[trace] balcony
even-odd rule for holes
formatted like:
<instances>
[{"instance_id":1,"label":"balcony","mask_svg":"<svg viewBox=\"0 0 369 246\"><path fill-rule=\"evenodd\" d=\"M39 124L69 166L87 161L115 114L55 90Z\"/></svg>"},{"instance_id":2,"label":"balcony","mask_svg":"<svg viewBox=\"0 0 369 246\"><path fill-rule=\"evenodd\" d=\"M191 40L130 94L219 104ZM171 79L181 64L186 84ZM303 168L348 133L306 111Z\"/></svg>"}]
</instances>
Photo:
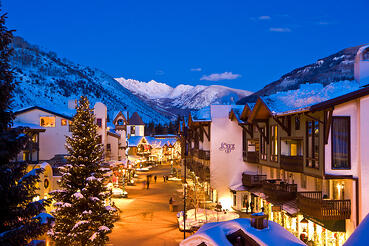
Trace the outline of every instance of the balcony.
<instances>
[{"instance_id":1,"label":"balcony","mask_svg":"<svg viewBox=\"0 0 369 246\"><path fill-rule=\"evenodd\" d=\"M255 163L259 163L259 153L257 152L247 152L246 157L246 161L248 162ZM245 158L244 159L245 161Z\"/></svg>"},{"instance_id":2,"label":"balcony","mask_svg":"<svg viewBox=\"0 0 369 246\"><path fill-rule=\"evenodd\" d=\"M242 182L244 186L252 187L255 186L261 186L265 181L267 177L266 175L258 175L243 173L242 176Z\"/></svg>"},{"instance_id":3,"label":"balcony","mask_svg":"<svg viewBox=\"0 0 369 246\"><path fill-rule=\"evenodd\" d=\"M39 144L38 142L28 141L26 141L28 142L24 145L22 150L27 150L31 152L34 151L38 151L39 149Z\"/></svg>"},{"instance_id":4,"label":"balcony","mask_svg":"<svg viewBox=\"0 0 369 246\"><path fill-rule=\"evenodd\" d=\"M297 195L297 203L299 208L302 213L319 220L324 221L340 220L349 219L351 214L351 204L350 200L326 200L322 198L322 192L299 192Z\"/></svg>"},{"instance_id":5,"label":"balcony","mask_svg":"<svg viewBox=\"0 0 369 246\"><path fill-rule=\"evenodd\" d=\"M287 201L295 199L297 194L297 184L289 184L281 182L278 183L278 180L269 180L264 183L263 186L264 193L266 194L274 200L281 201Z\"/></svg>"},{"instance_id":6,"label":"balcony","mask_svg":"<svg viewBox=\"0 0 369 246\"><path fill-rule=\"evenodd\" d=\"M198 157L199 158L203 160L210 160L210 151L204 150L199 150Z\"/></svg>"},{"instance_id":7,"label":"balcony","mask_svg":"<svg viewBox=\"0 0 369 246\"><path fill-rule=\"evenodd\" d=\"M280 158L280 167L285 170L288 171L294 172L298 172L302 173L303 171L303 157L301 156L291 156L281 155Z\"/></svg>"}]
</instances>

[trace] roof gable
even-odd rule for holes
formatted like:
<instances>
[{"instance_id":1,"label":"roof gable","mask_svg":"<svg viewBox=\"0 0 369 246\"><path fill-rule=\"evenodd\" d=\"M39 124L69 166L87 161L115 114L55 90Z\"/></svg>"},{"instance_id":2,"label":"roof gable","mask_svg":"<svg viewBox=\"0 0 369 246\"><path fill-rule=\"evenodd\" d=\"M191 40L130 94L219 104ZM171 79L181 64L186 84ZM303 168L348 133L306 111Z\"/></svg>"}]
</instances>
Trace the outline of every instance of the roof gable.
<instances>
[{"instance_id":1,"label":"roof gable","mask_svg":"<svg viewBox=\"0 0 369 246\"><path fill-rule=\"evenodd\" d=\"M138 113L136 112L134 112L128 121L128 124L131 125L145 125L145 124L142 120Z\"/></svg>"},{"instance_id":2,"label":"roof gable","mask_svg":"<svg viewBox=\"0 0 369 246\"><path fill-rule=\"evenodd\" d=\"M31 107L17 111L13 114L16 115L17 115L28 112L28 111L37 110L43 111L60 117L63 118L67 119L72 120L73 116L69 115L70 116L63 114L59 113L43 108L38 106L34 106L32 107Z\"/></svg>"}]
</instances>

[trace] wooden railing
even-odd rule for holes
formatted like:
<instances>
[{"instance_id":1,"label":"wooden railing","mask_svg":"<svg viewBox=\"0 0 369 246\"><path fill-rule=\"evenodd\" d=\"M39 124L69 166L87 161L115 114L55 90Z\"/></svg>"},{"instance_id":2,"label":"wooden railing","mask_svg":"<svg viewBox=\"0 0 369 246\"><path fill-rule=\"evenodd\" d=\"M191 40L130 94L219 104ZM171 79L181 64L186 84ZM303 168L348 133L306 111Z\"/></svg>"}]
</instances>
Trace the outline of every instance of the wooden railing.
<instances>
[{"instance_id":1,"label":"wooden railing","mask_svg":"<svg viewBox=\"0 0 369 246\"><path fill-rule=\"evenodd\" d=\"M242 182L244 186L258 186L262 185L265 181L267 177L266 175L258 175L243 173L242 176Z\"/></svg>"},{"instance_id":2,"label":"wooden railing","mask_svg":"<svg viewBox=\"0 0 369 246\"><path fill-rule=\"evenodd\" d=\"M280 167L285 170L287 171L296 172L303 172L303 157L301 156L289 156L281 155L280 158Z\"/></svg>"},{"instance_id":3,"label":"wooden railing","mask_svg":"<svg viewBox=\"0 0 369 246\"><path fill-rule=\"evenodd\" d=\"M351 215L351 200L328 200L322 199L322 192L299 192L297 196L297 202L298 206L302 213L320 220L340 220L349 219Z\"/></svg>"},{"instance_id":4,"label":"wooden railing","mask_svg":"<svg viewBox=\"0 0 369 246\"><path fill-rule=\"evenodd\" d=\"M270 197L276 200L281 201L292 200L296 198L297 192L297 184L277 183L265 182L263 185L263 189L266 194Z\"/></svg>"},{"instance_id":5,"label":"wooden railing","mask_svg":"<svg viewBox=\"0 0 369 246\"><path fill-rule=\"evenodd\" d=\"M259 153L257 152L247 152L246 161L248 162L255 163L259 163Z\"/></svg>"}]
</instances>

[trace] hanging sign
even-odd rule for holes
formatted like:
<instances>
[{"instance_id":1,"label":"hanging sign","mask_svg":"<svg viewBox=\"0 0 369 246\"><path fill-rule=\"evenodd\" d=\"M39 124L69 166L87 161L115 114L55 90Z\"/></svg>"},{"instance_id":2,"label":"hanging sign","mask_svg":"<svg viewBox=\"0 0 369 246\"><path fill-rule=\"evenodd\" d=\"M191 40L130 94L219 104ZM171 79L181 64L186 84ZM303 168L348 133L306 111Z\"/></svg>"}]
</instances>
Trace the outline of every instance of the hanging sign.
<instances>
[{"instance_id":1,"label":"hanging sign","mask_svg":"<svg viewBox=\"0 0 369 246\"><path fill-rule=\"evenodd\" d=\"M219 149L221 151L225 151L225 153L229 153L233 150L235 150L235 144L228 144L224 142L222 142Z\"/></svg>"}]
</instances>

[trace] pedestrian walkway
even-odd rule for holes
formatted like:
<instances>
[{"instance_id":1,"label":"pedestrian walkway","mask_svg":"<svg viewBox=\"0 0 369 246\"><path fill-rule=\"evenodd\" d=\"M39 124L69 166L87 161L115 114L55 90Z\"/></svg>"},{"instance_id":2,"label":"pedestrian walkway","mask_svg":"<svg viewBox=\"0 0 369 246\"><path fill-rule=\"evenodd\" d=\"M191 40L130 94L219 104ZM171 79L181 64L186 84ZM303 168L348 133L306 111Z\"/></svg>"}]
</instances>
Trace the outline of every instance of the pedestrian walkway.
<instances>
[{"instance_id":1,"label":"pedestrian walkway","mask_svg":"<svg viewBox=\"0 0 369 246\"><path fill-rule=\"evenodd\" d=\"M178 245L183 238L183 232L178 231L176 212L169 212L169 199L182 187L180 183L171 181L163 182L163 175L169 175L170 170L170 166L159 166L148 172L139 174L140 182L146 180L146 175L152 174L149 190L140 183L135 186L127 186L128 198L116 199L112 199L121 210L120 219L116 222L112 232L109 236L110 240L109 245L132 245L136 246L143 245L152 245L165 246ZM155 175L158 176L156 184L154 180ZM180 202L175 200L174 203Z\"/></svg>"}]
</instances>

